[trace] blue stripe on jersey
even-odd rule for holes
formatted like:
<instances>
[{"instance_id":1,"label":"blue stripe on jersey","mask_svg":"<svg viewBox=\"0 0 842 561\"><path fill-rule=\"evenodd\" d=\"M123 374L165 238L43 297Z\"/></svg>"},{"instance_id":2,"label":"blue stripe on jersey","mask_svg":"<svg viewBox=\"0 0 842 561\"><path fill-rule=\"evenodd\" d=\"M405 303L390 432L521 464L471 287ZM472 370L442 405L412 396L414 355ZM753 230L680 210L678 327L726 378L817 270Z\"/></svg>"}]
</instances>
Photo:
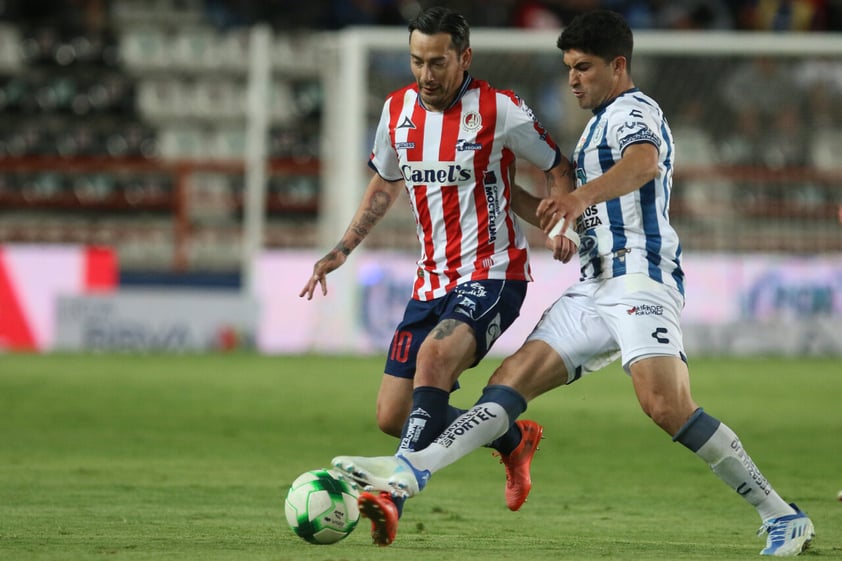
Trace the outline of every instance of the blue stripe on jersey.
<instances>
[{"instance_id":1,"label":"blue stripe on jersey","mask_svg":"<svg viewBox=\"0 0 842 561\"><path fill-rule=\"evenodd\" d=\"M665 203L662 210L664 217L668 219L669 212L668 211L671 199L672 175L672 164L674 145L674 140L667 125L666 119L662 119L661 126L661 131L662 137L668 140L667 145L667 152L664 163L665 169L665 178L669 178L669 184L666 180L662 184Z\"/></svg>"},{"instance_id":2,"label":"blue stripe on jersey","mask_svg":"<svg viewBox=\"0 0 842 561\"><path fill-rule=\"evenodd\" d=\"M615 256L612 263L613 276L618 276L626 273L626 269L624 253L618 253L626 247L627 241L624 228L624 220L620 198L615 198L605 202L611 228L612 236L612 251ZM606 134L598 147L599 161L603 173L607 172L616 163L613 158L612 152L612 148L607 141L607 136ZM598 259L597 263L602 263Z\"/></svg>"},{"instance_id":3,"label":"blue stripe on jersey","mask_svg":"<svg viewBox=\"0 0 842 561\"><path fill-rule=\"evenodd\" d=\"M642 226L645 238L648 266L648 272L650 277L658 282L663 282L662 273L659 267L661 262L660 252L662 241L658 220L658 209L656 203L656 182L653 179L640 188L639 193L640 207L642 219Z\"/></svg>"},{"instance_id":4,"label":"blue stripe on jersey","mask_svg":"<svg viewBox=\"0 0 842 561\"><path fill-rule=\"evenodd\" d=\"M674 140L667 125L666 119L662 119L661 128L662 136L670 141L667 144L668 149L664 163L665 167L665 177L669 179L669 184L665 181L663 184L663 188L665 204L662 210L664 216L668 219L671 197L672 165L674 146ZM675 258L670 261L673 263L673 270L671 275L680 293L684 296L684 274L681 268L680 263L682 252L682 248L679 240L675 252Z\"/></svg>"},{"instance_id":5,"label":"blue stripe on jersey","mask_svg":"<svg viewBox=\"0 0 842 561\"><path fill-rule=\"evenodd\" d=\"M598 278L602 271L601 260L597 259L592 259L590 263L586 262L581 264L580 270L582 274L582 279L585 279L585 270L588 265L592 264L594 268L593 272L593 276ZM587 146L591 143L595 131L598 130L599 118L596 118L588 133L586 140L583 146ZM586 170L585 161L585 150L581 150L578 155L577 162L578 169L582 170ZM585 182L591 179L586 177Z\"/></svg>"}]
</instances>

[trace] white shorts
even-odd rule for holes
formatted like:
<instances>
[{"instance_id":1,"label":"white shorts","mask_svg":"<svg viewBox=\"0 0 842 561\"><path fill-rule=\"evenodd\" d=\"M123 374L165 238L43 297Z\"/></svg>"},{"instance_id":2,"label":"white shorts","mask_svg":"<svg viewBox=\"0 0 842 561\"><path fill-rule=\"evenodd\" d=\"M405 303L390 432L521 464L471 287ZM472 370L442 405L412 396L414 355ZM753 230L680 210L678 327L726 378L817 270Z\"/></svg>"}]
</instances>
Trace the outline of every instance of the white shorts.
<instances>
[{"instance_id":1,"label":"white shorts","mask_svg":"<svg viewBox=\"0 0 842 561\"><path fill-rule=\"evenodd\" d=\"M600 369L621 357L624 369L629 373L629 366L639 359L654 356L678 356L684 358L683 338L680 323L680 314L684 304L683 296L676 290L651 279L643 274L629 274L606 280L588 280L572 286L545 312L527 340L541 340L551 346L564 361L568 371L568 383L575 381L583 375Z\"/></svg>"}]
</instances>

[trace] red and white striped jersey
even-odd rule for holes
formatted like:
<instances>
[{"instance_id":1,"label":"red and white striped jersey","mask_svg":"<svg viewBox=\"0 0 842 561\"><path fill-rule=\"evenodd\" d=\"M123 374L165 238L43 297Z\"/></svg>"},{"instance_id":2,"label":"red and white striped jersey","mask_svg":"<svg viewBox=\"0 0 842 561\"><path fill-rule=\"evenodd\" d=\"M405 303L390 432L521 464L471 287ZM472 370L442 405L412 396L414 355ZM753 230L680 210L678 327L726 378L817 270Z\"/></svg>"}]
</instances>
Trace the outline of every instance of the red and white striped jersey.
<instances>
[{"instance_id":1,"label":"red and white striped jersey","mask_svg":"<svg viewBox=\"0 0 842 561\"><path fill-rule=\"evenodd\" d=\"M467 76L453 104L443 112L427 111L420 100L417 85L413 84L395 92L386 99L368 165L388 181L404 181L416 222L416 230L421 250L412 298L424 301L440 297L464 281L488 279L532 280L526 239L511 208L511 180L509 172L517 157L522 157L540 169L547 170L558 164L561 156L556 145L525 103L512 92L494 89L487 82Z\"/></svg>"}]
</instances>

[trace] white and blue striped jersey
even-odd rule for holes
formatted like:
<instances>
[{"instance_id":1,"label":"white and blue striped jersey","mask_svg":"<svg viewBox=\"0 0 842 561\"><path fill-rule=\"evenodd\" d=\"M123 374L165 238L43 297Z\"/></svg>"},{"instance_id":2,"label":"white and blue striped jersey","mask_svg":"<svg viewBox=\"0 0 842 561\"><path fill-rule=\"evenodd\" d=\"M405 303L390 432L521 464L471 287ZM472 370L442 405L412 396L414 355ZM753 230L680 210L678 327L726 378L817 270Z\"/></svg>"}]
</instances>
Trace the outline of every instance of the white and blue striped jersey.
<instances>
[{"instance_id":1,"label":"white and blue striped jersey","mask_svg":"<svg viewBox=\"0 0 842 561\"><path fill-rule=\"evenodd\" d=\"M684 275L680 265L681 248L678 236L668 220L675 150L672 134L660 107L652 98L635 88L625 92L607 104L596 109L573 153L573 161L576 168L577 188L601 175L619 161L628 146L642 142L650 143L658 149L660 171L656 178L631 193L589 207L577 221L576 229L581 240L579 253L582 279L606 279L632 273L644 273L656 281L672 287L684 293L683 281Z\"/></svg>"}]
</instances>

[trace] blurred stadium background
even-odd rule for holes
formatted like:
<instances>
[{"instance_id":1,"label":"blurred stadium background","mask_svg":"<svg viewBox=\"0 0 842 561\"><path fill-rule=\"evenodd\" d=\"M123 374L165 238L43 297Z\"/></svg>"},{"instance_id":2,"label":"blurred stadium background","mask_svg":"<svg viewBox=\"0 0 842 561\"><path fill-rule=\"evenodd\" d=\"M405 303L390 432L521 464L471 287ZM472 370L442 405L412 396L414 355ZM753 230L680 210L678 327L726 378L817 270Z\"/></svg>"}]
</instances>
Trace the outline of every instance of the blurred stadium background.
<instances>
[{"instance_id":1,"label":"blurred stadium background","mask_svg":"<svg viewBox=\"0 0 842 561\"><path fill-rule=\"evenodd\" d=\"M600 6L624 12L636 31L635 78L638 86L659 99L673 127L678 147L672 214L683 240L689 280L686 322L688 351L709 354L842 354L842 3L835 1L506 1L313 0L309 2L197 0L0 0L0 350L196 350L246 348L268 353L341 352L382 353L405 301L417 250L409 207L399 204L346 265L329 278L330 293L309 303L297 297L314 263L342 234L367 180L366 158L384 95L411 80L406 55L406 20L424 6L443 3L465 12L473 26L474 75L522 95L569 154L588 115L572 105L555 40L564 22L580 11ZM519 326L508 333L495 350L504 354L517 346L558 289L577 278L575 267L559 268L541 254L541 233L530 230L537 278ZM519 178L535 191L534 170L521 168Z\"/></svg>"}]
</instances>

